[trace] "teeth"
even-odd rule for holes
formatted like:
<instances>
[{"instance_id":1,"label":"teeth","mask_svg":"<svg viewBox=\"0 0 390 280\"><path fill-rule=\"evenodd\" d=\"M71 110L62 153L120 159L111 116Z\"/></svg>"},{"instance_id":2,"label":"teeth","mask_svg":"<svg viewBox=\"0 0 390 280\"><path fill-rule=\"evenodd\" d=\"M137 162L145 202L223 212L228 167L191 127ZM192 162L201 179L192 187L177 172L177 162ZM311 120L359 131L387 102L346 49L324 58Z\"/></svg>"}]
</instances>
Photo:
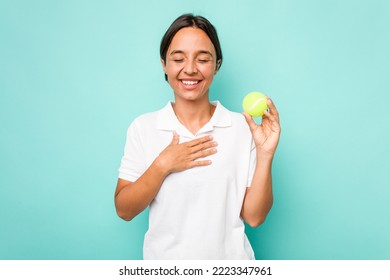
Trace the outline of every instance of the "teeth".
<instances>
[{"instance_id":1,"label":"teeth","mask_svg":"<svg viewBox=\"0 0 390 280\"><path fill-rule=\"evenodd\" d=\"M183 80L182 82L187 85L193 85L198 83L200 81L185 81Z\"/></svg>"}]
</instances>

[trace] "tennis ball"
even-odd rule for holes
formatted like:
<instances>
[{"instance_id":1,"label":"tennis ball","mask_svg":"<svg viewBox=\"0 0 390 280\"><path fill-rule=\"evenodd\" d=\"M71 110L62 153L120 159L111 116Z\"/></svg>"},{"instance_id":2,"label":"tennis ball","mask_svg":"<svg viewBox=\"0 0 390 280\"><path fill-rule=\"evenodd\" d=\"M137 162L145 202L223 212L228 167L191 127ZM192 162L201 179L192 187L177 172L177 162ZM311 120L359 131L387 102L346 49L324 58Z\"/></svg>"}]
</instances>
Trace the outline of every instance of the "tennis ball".
<instances>
[{"instance_id":1,"label":"tennis ball","mask_svg":"<svg viewBox=\"0 0 390 280\"><path fill-rule=\"evenodd\" d=\"M265 113L263 112L268 109L267 98L267 96L262 93L258 92L251 92L245 96L242 104L244 111L253 117L256 117L261 116Z\"/></svg>"}]
</instances>

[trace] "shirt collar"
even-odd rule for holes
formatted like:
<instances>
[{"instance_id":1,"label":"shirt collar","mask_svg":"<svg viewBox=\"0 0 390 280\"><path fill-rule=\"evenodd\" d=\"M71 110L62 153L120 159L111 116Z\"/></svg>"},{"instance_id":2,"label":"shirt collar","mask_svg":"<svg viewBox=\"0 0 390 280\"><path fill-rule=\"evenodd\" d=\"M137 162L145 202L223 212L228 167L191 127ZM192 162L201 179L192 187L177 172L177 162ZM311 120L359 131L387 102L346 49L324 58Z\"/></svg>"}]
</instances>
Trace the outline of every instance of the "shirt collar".
<instances>
[{"instance_id":1,"label":"shirt collar","mask_svg":"<svg viewBox=\"0 0 390 280\"><path fill-rule=\"evenodd\" d=\"M211 104L215 105L216 108L212 117L208 123L204 127L199 130L198 134L204 132L211 131L215 127L227 127L231 126L231 117L229 111L224 107L223 107L219 101L212 101ZM170 102L158 112L158 116L157 127L160 130L165 130L176 131L180 130L183 126L179 121L176 116L173 109L171 100Z\"/></svg>"}]
</instances>

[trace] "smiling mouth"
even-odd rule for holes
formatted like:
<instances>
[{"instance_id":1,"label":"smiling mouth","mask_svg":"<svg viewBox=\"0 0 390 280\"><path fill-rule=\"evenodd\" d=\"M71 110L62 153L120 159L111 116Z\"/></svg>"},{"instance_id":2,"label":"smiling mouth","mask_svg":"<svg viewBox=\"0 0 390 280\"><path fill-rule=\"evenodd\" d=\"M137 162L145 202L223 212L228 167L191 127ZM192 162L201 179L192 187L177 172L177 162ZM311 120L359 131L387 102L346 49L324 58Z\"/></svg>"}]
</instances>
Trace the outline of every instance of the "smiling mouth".
<instances>
[{"instance_id":1,"label":"smiling mouth","mask_svg":"<svg viewBox=\"0 0 390 280\"><path fill-rule=\"evenodd\" d=\"M191 80L181 80L182 83L186 85L195 85L199 83L201 81L199 80L195 80L197 81Z\"/></svg>"}]
</instances>

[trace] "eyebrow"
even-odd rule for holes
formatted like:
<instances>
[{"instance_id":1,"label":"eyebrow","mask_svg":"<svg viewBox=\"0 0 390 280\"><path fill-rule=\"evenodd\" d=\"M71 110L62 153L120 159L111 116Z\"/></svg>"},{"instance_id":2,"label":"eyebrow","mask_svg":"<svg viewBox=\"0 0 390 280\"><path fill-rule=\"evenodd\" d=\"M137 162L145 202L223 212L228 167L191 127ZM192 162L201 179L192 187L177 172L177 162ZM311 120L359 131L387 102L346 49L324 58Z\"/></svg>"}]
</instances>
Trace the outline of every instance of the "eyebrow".
<instances>
[{"instance_id":1,"label":"eyebrow","mask_svg":"<svg viewBox=\"0 0 390 280\"><path fill-rule=\"evenodd\" d=\"M211 56L212 57L213 57L212 53L210 51L204 50L199 50L197 53L197 55L202 54L207 54ZM180 50L173 50L170 54L170 55L179 54L184 54L184 51Z\"/></svg>"}]
</instances>

